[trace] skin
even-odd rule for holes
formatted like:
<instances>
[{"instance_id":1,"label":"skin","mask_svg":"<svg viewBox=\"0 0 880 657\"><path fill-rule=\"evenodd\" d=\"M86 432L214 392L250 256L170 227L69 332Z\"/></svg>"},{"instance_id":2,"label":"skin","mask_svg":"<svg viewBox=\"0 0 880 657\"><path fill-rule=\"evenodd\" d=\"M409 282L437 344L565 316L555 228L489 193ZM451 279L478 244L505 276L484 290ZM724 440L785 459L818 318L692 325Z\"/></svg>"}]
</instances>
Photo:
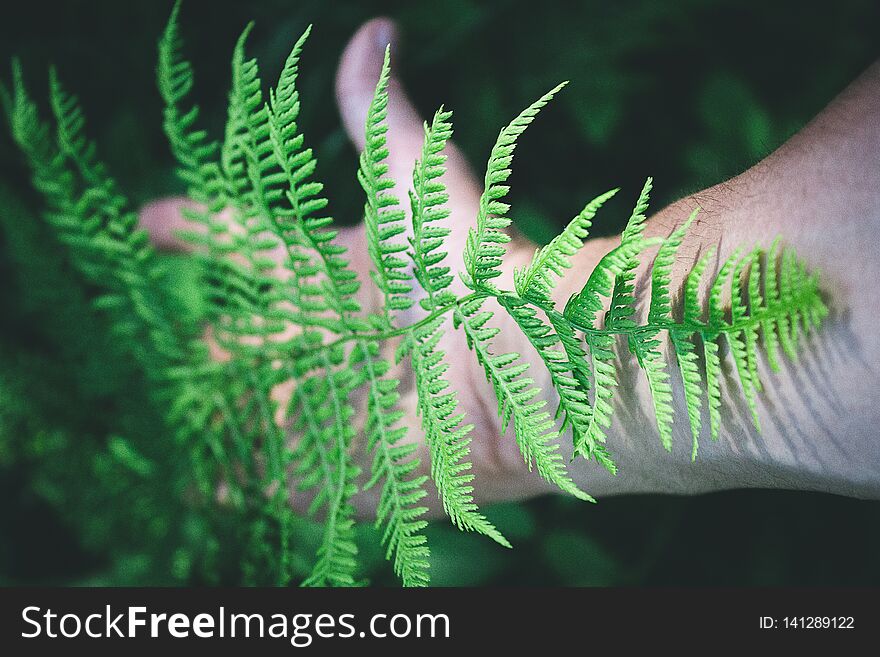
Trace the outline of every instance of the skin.
<instances>
[{"instance_id":1,"label":"skin","mask_svg":"<svg viewBox=\"0 0 880 657\"><path fill-rule=\"evenodd\" d=\"M679 284L701 253L713 246L722 260L737 246L769 245L778 234L813 269L818 269L831 313L818 334L801 344L799 363L783 360L783 372L771 373L764 360L759 364L765 391L759 395L760 435L752 425L728 357L726 361L720 440L711 443L705 427L697 460L690 462L691 441L680 379L673 371L676 422L672 453L663 450L658 439L645 379L631 359L625 359L620 371L613 424L608 432L610 449L620 468L615 477L593 462L578 459L569 466L575 482L596 497L637 492L683 494L751 487L821 491L856 497L880 499L880 444L876 427L880 425L880 331L876 330L880 305L880 257L880 61L869 68L806 127L767 158L735 178L678 201L648 219L646 236L666 236L697 207L701 211L683 243L672 281ZM556 490L523 464L511 428L501 430L493 392L460 333L448 329L441 346L450 355L448 376L474 429L472 451L478 502L521 499ZM355 148L363 148L363 127L386 45L398 42L395 27L388 19L377 19L364 24L351 39L341 59L336 80L337 101L343 122ZM397 79L390 80L389 124L390 172L400 199L411 186L411 170L422 149L423 123ZM460 270L466 234L475 219L482 184L453 144L446 150L451 234L448 242L449 264ZM555 299L559 307L578 290L601 257L619 243L619 238L591 239L575 257L573 271L558 284ZM159 246L180 247L174 232L181 227L180 199L165 199L143 208L142 222ZM502 328L494 352L518 351L532 362L531 374L547 394L551 409L556 405L545 371L528 343L502 311L494 321ZM427 463L411 374L400 368L403 418ZM352 266L366 282L370 268L362 227L342 229L338 240L348 248ZM529 263L536 245L513 234L500 287L513 289L512 270ZM364 284L361 300L367 310L378 308L380 300L372 286ZM652 254L647 255L637 273L636 289L644 292ZM361 512L369 512L376 500L363 493L357 501ZM420 316L417 308L401 321L407 324ZM563 439L563 452L570 457L570 440ZM464 287L457 278L454 291L464 294ZM705 279L718 269L713 260Z\"/></svg>"}]
</instances>

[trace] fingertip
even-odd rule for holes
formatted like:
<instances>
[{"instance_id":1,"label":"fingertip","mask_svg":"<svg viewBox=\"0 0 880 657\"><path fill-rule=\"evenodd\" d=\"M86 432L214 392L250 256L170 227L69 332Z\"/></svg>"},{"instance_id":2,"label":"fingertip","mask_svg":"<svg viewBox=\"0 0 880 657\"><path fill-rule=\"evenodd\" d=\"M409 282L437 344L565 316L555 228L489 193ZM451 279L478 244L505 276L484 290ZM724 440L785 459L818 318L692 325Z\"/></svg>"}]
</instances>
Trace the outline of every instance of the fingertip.
<instances>
[{"instance_id":1,"label":"fingertip","mask_svg":"<svg viewBox=\"0 0 880 657\"><path fill-rule=\"evenodd\" d=\"M337 71L335 88L337 103L344 125L349 136L358 149L362 149L364 144L364 123L377 81L380 75L386 49L389 45L394 56L398 41L398 30L394 21L386 17L379 17L364 23L351 38L342 55Z\"/></svg>"},{"instance_id":2,"label":"fingertip","mask_svg":"<svg viewBox=\"0 0 880 657\"><path fill-rule=\"evenodd\" d=\"M149 202L141 208L139 214L139 225L146 230L152 243L160 249L178 251L188 250L188 244L178 236L178 232L190 226L183 214L184 209L193 207L193 203L189 199L182 197L170 197Z\"/></svg>"},{"instance_id":3,"label":"fingertip","mask_svg":"<svg viewBox=\"0 0 880 657\"><path fill-rule=\"evenodd\" d=\"M385 17L381 17L368 21L366 25L371 30L375 48L377 52L381 53L381 57L384 59L385 49L389 49L393 57L397 54L397 48L399 40L399 32L396 22L389 18Z\"/></svg>"}]
</instances>

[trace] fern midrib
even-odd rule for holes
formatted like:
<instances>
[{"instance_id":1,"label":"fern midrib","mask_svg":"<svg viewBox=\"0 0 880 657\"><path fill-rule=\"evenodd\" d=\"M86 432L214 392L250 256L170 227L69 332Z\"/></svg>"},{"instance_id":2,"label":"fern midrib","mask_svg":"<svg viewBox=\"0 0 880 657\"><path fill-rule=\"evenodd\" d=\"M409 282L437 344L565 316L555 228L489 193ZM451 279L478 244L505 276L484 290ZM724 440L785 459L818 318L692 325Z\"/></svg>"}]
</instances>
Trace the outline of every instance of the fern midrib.
<instances>
[{"instance_id":1,"label":"fern midrib","mask_svg":"<svg viewBox=\"0 0 880 657\"><path fill-rule=\"evenodd\" d=\"M762 312L749 315L743 320L724 324L718 328L701 322L695 322L664 320L632 327L619 327L601 328L583 326L566 318L572 327L586 335L597 336L637 336L643 333L662 331L675 331L681 333L700 333L703 337L708 339L716 337L720 334L735 334L759 325L765 321L785 319L793 312L807 308L818 302L814 292L807 290L792 298L790 304L775 306L771 309L761 308ZM520 301L542 312L547 312L547 307L517 296L513 292L501 291L484 291L471 293L435 310L418 321L406 326L393 328L389 330L369 333L363 333L352 330L346 335L308 351L310 353L337 348L353 340L382 341L405 335L426 325L449 312L478 299L505 297Z\"/></svg>"},{"instance_id":2,"label":"fern midrib","mask_svg":"<svg viewBox=\"0 0 880 657\"><path fill-rule=\"evenodd\" d=\"M601 441L597 439L597 432L601 432L601 428L604 421L596 411L596 407L600 397L600 385L597 378L594 384L594 398L590 404L591 408L590 420L585 438L585 442L590 454L597 449ZM597 355L597 350L590 338L595 336L595 334L591 334L584 337L590 349L589 350L590 366L595 378L598 371L599 359Z\"/></svg>"},{"instance_id":3,"label":"fern midrib","mask_svg":"<svg viewBox=\"0 0 880 657\"><path fill-rule=\"evenodd\" d=\"M482 363L486 369L491 371L492 376L499 384L509 405L509 413L511 417L516 415L514 409L519 408L525 408L525 404L516 398L516 394L511 391L508 384L504 380L502 370L492 363L493 356L484 344L474 333L475 329L470 324L470 317L462 315L462 320L461 325L468 336L475 351L478 355L478 360ZM503 432L507 427L502 427Z\"/></svg>"},{"instance_id":4,"label":"fern midrib","mask_svg":"<svg viewBox=\"0 0 880 657\"><path fill-rule=\"evenodd\" d=\"M420 274L424 282L422 286L427 295L428 301L432 311L437 309L435 294L438 292L431 283L428 268L425 262L423 250L414 245L421 245L422 239L425 213L427 209L425 201L427 194L425 188L428 172L428 154L424 151L419 163L418 174L418 183L413 191L419 203L413 212L413 246L412 258L415 268Z\"/></svg>"},{"instance_id":5,"label":"fern midrib","mask_svg":"<svg viewBox=\"0 0 880 657\"><path fill-rule=\"evenodd\" d=\"M382 341L405 335L427 325L427 324L464 304L480 298L487 298L492 295L481 293L472 293L449 304L442 306L420 320L406 326L393 328L389 330L379 332L365 333L350 330L348 335L343 336L333 341L315 348L315 350L330 350L343 345L350 341L355 340ZM308 353L315 353L314 350Z\"/></svg>"},{"instance_id":6,"label":"fern midrib","mask_svg":"<svg viewBox=\"0 0 880 657\"><path fill-rule=\"evenodd\" d=\"M713 326L700 322L694 322L666 320L660 320L632 327L623 327L601 328L581 326L575 322L571 322L572 326L585 334L600 336L605 335L624 335L637 337L644 333L650 333L658 331L673 331L686 334L699 333L704 337L708 339L716 337L721 334L735 334L757 327L764 321L782 319L811 306L819 302L814 292L807 290L792 298L790 305L779 305L771 309L761 308L761 312L746 316L743 320L725 323L720 326Z\"/></svg>"},{"instance_id":7,"label":"fern midrib","mask_svg":"<svg viewBox=\"0 0 880 657\"><path fill-rule=\"evenodd\" d=\"M343 301L336 286L333 282L330 264L327 257L305 227L306 218L302 210L299 193L299 185L296 181L289 161L275 135L270 131L270 138L275 158L285 177L289 188L285 194L296 219L294 225L298 235L319 258L322 273L330 283L326 287L333 298L333 307L343 324L346 317ZM284 226L280 225L278 218L274 213L270 213L269 218L271 223L284 246L288 258L293 262L293 245L288 240L283 238ZM270 121L280 135L283 131L279 117L271 107L268 114ZM297 115L288 119L290 125L295 123Z\"/></svg>"}]
</instances>

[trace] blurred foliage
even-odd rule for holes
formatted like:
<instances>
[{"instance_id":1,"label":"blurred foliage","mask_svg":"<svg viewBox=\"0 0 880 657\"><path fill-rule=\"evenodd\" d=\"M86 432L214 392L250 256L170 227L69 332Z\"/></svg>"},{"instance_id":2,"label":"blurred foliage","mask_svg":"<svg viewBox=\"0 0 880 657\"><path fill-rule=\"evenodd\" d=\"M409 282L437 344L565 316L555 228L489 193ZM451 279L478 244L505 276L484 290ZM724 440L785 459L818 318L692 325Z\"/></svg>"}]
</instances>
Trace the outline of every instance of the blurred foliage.
<instances>
[{"instance_id":1,"label":"blurred foliage","mask_svg":"<svg viewBox=\"0 0 880 657\"><path fill-rule=\"evenodd\" d=\"M880 54L880 4L872 0L829 3L681 0L677 2L527 2L523 0L411 2L187 0L182 25L198 71L197 90L211 127L222 126L231 46L246 21L256 19L252 51L263 63L267 80L275 77L294 39L309 22L316 25L304 57L302 121L319 156L319 172L340 222L358 222L362 199L355 177L356 157L333 110L333 76L344 43L361 22L381 13L398 19L403 39L397 67L418 106L426 113L442 102L456 112L456 140L477 168L483 164L498 127L559 80L573 81L522 142L512 180L513 214L521 231L542 242L558 231L586 199L618 184L634 194L648 174L656 177L656 207L738 173L780 145ZM191 567L219 550L205 540L182 484L114 486L114 481L147 481L163 458L160 442L150 455L134 452L124 435L143 434L155 426L140 386L124 357L108 359L115 347L87 304L88 291L69 286L62 261L45 240L18 154L4 132L0 140L0 473L0 583L157 584L213 581ZM430 527L434 583L459 585L556 584L583 585L879 584L880 504L795 492L739 491L688 498L642 496L608 499L589 509L558 497L497 506L486 511L517 547L508 552L440 523ZM156 43L171 3L103 1L6 4L0 28L0 62L19 54L34 88L54 61L67 85L80 95L103 157L138 202L180 191L161 129L161 104L153 82ZM394 582L373 540L363 540L366 574L379 585ZM613 220L595 227L599 234L617 233L626 219L626 203L609 206ZM168 258L179 295L192 283L180 257ZM307 555L317 539L305 521L299 531ZM497 29L506 34L510 47L498 47Z\"/></svg>"}]
</instances>

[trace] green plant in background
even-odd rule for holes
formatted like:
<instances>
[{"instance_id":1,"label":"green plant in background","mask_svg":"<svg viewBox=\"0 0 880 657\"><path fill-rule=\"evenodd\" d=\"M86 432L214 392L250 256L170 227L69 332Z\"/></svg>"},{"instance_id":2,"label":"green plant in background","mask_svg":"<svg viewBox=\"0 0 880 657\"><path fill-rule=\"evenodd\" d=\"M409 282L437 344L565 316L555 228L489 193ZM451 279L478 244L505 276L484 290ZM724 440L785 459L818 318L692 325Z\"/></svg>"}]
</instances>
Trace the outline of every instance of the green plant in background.
<instances>
[{"instance_id":1,"label":"green plant in background","mask_svg":"<svg viewBox=\"0 0 880 657\"><path fill-rule=\"evenodd\" d=\"M682 378L695 458L705 398L711 438L719 432L721 361L719 343L728 343L745 399L757 423L755 396L762 388L757 369L760 333L772 368L778 368L778 347L794 359L799 333L815 328L826 313L815 277L778 240L769 251L737 252L720 266L704 305L697 294L713 253L704 253L687 277L680 313L672 308L671 269L692 218L665 239L645 239L643 229L652 181L646 183L618 246L601 259L581 290L559 310L550 295L587 235L596 212L617 190L598 196L514 278L514 291L496 287L505 252L508 205L504 201L516 141L562 84L530 106L501 131L489 158L479 213L466 241L462 278L469 292L460 298L450 290L454 273L445 260L446 219L443 150L452 133L451 113L440 108L428 126L407 215L387 176L386 115L389 63L388 52L368 115L358 177L366 194L367 246L383 304L378 312L364 314L355 296L360 284L338 245L315 172L316 162L299 129L298 65L307 30L288 57L276 87L264 98L256 61L245 56L246 28L234 50L227 122L223 142L214 142L198 125L199 111L186 100L193 86L192 67L182 58L176 6L159 46L158 82L165 105L165 131L197 209L189 211L204 295L197 312L170 289L168 271L136 225L136 216L84 135L83 113L50 72L50 101L56 127L43 124L14 63L12 93L3 93L12 131L50 208L45 216L68 263L86 285L101 290L94 304L96 320L109 325L115 350L144 380L143 400L156 420L149 442L113 434L102 447L126 480L171 489L198 520L211 526L204 546L173 552L172 563L186 572L197 558L205 570L226 536L241 548L239 581L283 584L348 585L359 583L352 496L361 488L380 487L377 519L387 557L406 586L429 583L429 551L425 534L425 483L398 408L398 383L379 347L396 339L398 360L411 362L431 464L428 470L453 525L511 545L474 503L469 458L470 430L448 381L440 338L449 327L461 331L496 393L503 428L512 424L524 461L565 492L588 501L567 474L558 439L570 430L575 453L617 471L607 441L617 380L615 343L620 336L647 376L662 445L672 449L672 392L663 343L667 334ZM560 406L551 414L519 353L496 354L490 301L509 314L546 366ZM306 570L299 538L303 521L292 509L292 487L312 496L308 514L323 519L320 543ZM365 485L352 454L355 390L366 390L365 447L373 463ZM646 322L636 321L634 277L644 251L656 247ZM281 249L283 267L268 255ZM299 439L290 447L289 430Z\"/></svg>"}]
</instances>

